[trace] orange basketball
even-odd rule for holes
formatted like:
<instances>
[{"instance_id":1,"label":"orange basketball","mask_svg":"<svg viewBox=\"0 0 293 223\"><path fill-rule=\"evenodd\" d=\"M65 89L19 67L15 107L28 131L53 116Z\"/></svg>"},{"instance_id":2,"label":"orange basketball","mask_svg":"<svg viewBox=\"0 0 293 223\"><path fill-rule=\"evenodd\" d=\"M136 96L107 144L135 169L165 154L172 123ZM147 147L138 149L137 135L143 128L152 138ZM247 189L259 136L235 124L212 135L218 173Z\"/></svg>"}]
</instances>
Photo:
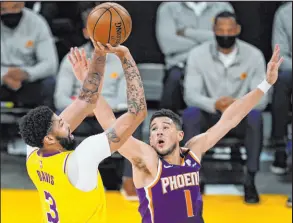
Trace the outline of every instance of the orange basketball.
<instances>
[{"instance_id":1,"label":"orange basketball","mask_svg":"<svg viewBox=\"0 0 293 223\"><path fill-rule=\"evenodd\" d=\"M110 43L113 47L126 41L130 34L132 29L132 22L131 17L126 9L120 5L116 3L110 3L106 2L99 5L94 8L90 13L87 19L87 29L89 34L95 41L99 41L103 44Z\"/></svg>"}]
</instances>

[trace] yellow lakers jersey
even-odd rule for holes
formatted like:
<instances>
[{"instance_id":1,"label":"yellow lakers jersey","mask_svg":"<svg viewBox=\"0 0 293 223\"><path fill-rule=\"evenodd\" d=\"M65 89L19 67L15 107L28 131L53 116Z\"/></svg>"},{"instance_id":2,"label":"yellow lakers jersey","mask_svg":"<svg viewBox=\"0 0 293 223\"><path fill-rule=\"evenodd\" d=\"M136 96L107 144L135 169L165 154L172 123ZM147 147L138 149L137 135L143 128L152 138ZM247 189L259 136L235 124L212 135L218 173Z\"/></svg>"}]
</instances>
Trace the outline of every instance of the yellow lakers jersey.
<instances>
[{"instance_id":1,"label":"yellow lakers jersey","mask_svg":"<svg viewBox=\"0 0 293 223\"><path fill-rule=\"evenodd\" d=\"M43 214L44 222L49 223L106 223L106 202L104 189L101 177L97 169L98 179L97 187L91 191L87 192L84 192L74 187L70 182L66 174L66 162L71 152L63 152L42 157L38 154L38 150L36 150L28 157L26 165L28 173L39 193Z\"/></svg>"}]
</instances>

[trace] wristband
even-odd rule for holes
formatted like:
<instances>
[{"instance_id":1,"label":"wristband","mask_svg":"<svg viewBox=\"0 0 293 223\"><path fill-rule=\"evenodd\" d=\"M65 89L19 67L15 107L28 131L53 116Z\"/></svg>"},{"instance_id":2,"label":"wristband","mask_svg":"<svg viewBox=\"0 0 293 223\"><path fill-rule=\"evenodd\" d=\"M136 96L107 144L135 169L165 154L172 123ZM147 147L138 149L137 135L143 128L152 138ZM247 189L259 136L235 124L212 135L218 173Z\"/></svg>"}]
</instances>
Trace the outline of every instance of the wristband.
<instances>
[{"instance_id":1,"label":"wristband","mask_svg":"<svg viewBox=\"0 0 293 223\"><path fill-rule=\"evenodd\" d=\"M264 80L256 87L258 88L265 93L269 92L267 91L273 86L271 85L265 80Z\"/></svg>"}]
</instances>

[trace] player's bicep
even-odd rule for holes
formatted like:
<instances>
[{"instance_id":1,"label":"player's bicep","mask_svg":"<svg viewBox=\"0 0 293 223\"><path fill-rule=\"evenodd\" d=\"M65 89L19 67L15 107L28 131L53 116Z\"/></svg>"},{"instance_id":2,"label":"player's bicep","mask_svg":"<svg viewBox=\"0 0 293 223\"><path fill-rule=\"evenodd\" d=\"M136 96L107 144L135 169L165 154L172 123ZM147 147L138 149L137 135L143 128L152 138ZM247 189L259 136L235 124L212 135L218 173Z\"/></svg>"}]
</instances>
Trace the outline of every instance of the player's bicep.
<instances>
[{"instance_id":1,"label":"player's bicep","mask_svg":"<svg viewBox=\"0 0 293 223\"><path fill-rule=\"evenodd\" d=\"M210 149L214 147L214 145L230 131L233 127L229 124L225 123L221 120L219 120L215 125L206 131L206 132L199 135L195 136L188 141L185 145L185 147L190 149L196 154L199 159L201 159L202 155Z\"/></svg>"},{"instance_id":2,"label":"player's bicep","mask_svg":"<svg viewBox=\"0 0 293 223\"><path fill-rule=\"evenodd\" d=\"M118 152L126 158L131 162L132 162L138 158L142 158L144 153L143 154L143 149L144 145L149 146L143 142L138 140L131 136L118 150Z\"/></svg>"},{"instance_id":3,"label":"player's bicep","mask_svg":"<svg viewBox=\"0 0 293 223\"><path fill-rule=\"evenodd\" d=\"M107 137L106 137L105 133L101 133L101 134L94 135L87 138L81 142L79 146L75 149L74 153L78 160L79 165L87 165L92 164L98 167L99 163L106 158L112 155L111 154L111 153Z\"/></svg>"}]
</instances>

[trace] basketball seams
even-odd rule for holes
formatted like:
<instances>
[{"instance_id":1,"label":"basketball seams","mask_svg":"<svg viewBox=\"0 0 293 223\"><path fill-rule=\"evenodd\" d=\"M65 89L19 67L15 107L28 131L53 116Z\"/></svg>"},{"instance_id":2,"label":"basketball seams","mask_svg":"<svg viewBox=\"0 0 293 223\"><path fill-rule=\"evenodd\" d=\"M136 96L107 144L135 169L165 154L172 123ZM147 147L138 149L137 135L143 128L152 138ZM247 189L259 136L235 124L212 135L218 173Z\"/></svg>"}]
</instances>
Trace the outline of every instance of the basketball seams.
<instances>
[{"instance_id":1,"label":"basketball seams","mask_svg":"<svg viewBox=\"0 0 293 223\"><path fill-rule=\"evenodd\" d=\"M116 40L114 40L120 44L127 40L129 36L132 29L132 23L131 18L127 10L118 4L116 3L103 3L98 6L92 10L88 16L87 21L88 24L92 24L88 28L93 37L94 37L95 41L99 40L103 42L107 40L107 29L108 31L108 43L112 42L112 34L115 36ZM117 37L118 33L117 32L114 34L114 23L120 23L124 26L119 29L124 29L124 36L119 30L119 35L121 35L121 39L118 41ZM102 26L103 33L99 34L100 26ZM107 11L109 11L109 15L106 15ZM100 8L103 11L99 11Z\"/></svg>"},{"instance_id":2,"label":"basketball seams","mask_svg":"<svg viewBox=\"0 0 293 223\"><path fill-rule=\"evenodd\" d=\"M107 9L100 15L99 20L98 18L94 26L92 35L94 39L95 35L95 29L99 21L106 12L110 10Z\"/></svg>"},{"instance_id":3,"label":"basketball seams","mask_svg":"<svg viewBox=\"0 0 293 223\"><path fill-rule=\"evenodd\" d=\"M123 20L121 16L117 10L113 7L113 8L116 12L117 14L120 18L122 22L124 29L124 36L123 40L125 41L125 40L127 33L126 32L126 28Z\"/></svg>"},{"instance_id":4,"label":"basketball seams","mask_svg":"<svg viewBox=\"0 0 293 223\"><path fill-rule=\"evenodd\" d=\"M127 15L127 16L131 17L128 11L122 6L118 4L115 6Z\"/></svg>"},{"instance_id":5,"label":"basketball seams","mask_svg":"<svg viewBox=\"0 0 293 223\"><path fill-rule=\"evenodd\" d=\"M111 9L111 7L108 9L110 13L110 25L109 30L108 43L110 43L111 32L112 24L112 13L110 9Z\"/></svg>"}]
</instances>

